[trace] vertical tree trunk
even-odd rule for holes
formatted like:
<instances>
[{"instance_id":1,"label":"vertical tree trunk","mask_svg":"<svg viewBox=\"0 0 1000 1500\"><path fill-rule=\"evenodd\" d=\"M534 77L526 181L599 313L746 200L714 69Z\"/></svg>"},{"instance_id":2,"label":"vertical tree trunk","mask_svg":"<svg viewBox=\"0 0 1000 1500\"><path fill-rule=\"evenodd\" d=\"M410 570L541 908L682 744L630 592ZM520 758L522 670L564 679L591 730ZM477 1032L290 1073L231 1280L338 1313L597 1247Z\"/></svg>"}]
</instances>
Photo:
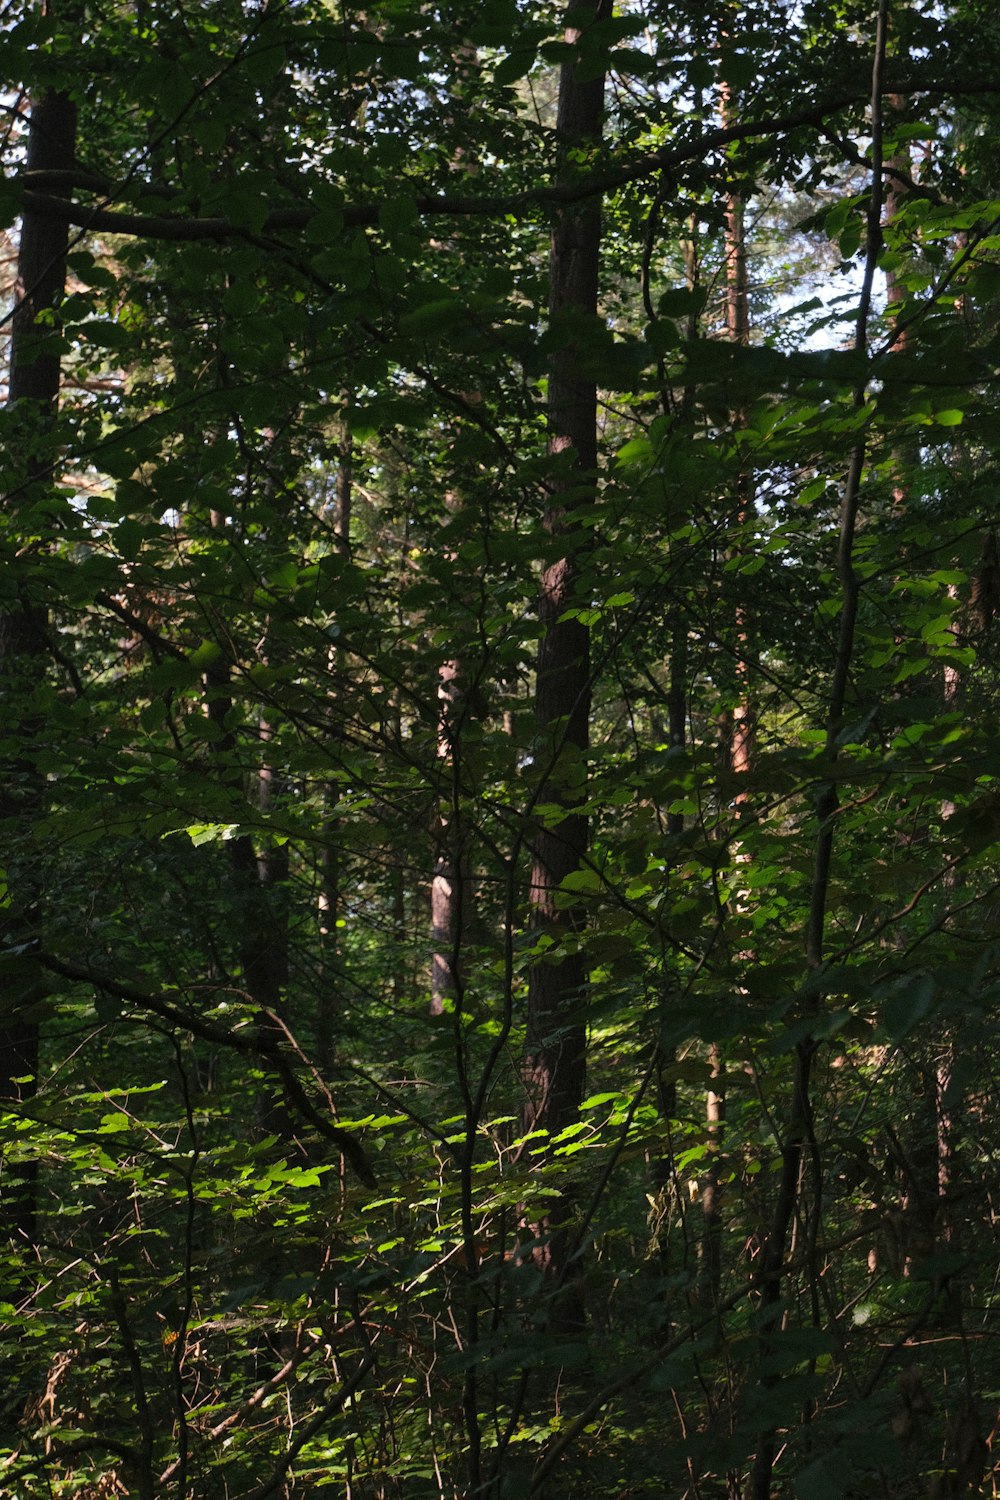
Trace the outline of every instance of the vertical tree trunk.
<instances>
[{"instance_id":1,"label":"vertical tree trunk","mask_svg":"<svg viewBox=\"0 0 1000 1500\"><path fill-rule=\"evenodd\" d=\"M897 174L901 173L910 176L913 166L908 149L895 153L886 160L886 176L884 192L884 222L888 227L898 216L907 196L906 185ZM891 261L885 272L886 305L890 310L894 336L893 348L900 352L908 352L911 346L911 336L907 327L900 324L899 312L906 300L906 290L897 264ZM903 113L906 102L901 95L890 94L886 98L887 128L892 129L893 117Z\"/></svg>"},{"instance_id":2,"label":"vertical tree trunk","mask_svg":"<svg viewBox=\"0 0 1000 1500\"><path fill-rule=\"evenodd\" d=\"M435 862L431 885L432 958L430 1014L441 1015L453 1001L460 1010L462 998L461 950L473 916L473 881L459 801L461 734L471 707L466 661L451 657L439 666L437 693L439 707L437 749L441 783L435 832ZM479 75L478 48L463 39L455 46L455 107L460 107L464 93ZM452 154L451 171L474 177L479 166L475 155L459 145ZM454 491L445 494L445 514L459 513L464 503L461 493ZM440 243L443 251L455 248L454 238Z\"/></svg>"},{"instance_id":3,"label":"vertical tree trunk","mask_svg":"<svg viewBox=\"0 0 1000 1500\"><path fill-rule=\"evenodd\" d=\"M69 228L64 224L27 213L22 220L10 351L9 404L17 408L20 486L6 504L23 503L26 493L45 481L51 462L47 439L57 413L60 382L60 354L53 344L59 329L50 316L64 295ZM38 1024L32 1013L33 986L17 972L25 965L6 959L0 980L0 1008L5 1019L0 1032L0 1098L19 1099L34 1091L38 1060ZM37 660L45 652L46 613L22 592L18 604L0 614L0 668L15 703L19 687L38 673ZM26 166L29 172L71 168L75 153L76 109L68 95L53 90L31 107ZM26 748L14 775L7 771L0 806L3 821L23 827L39 810L45 782L33 769L27 744L31 731L29 723L20 725ZM4 947L32 943L40 895L27 869L15 879L0 932ZM0 1234L32 1243L35 1223L34 1183L32 1173L13 1183L5 1171L0 1206Z\"/></svg>"},{"instance_id":4,"label":"vertical tree trunk","mask_svg":"<svg viewBox=\"0 0 1000 1500\"><path fill-rule=\"evenodd\" d=\"M585 1069L584 994L587 976L586 959L573 942L583 930L586 912L578 905L560 908L556 896L565 877L580 867L588 848L588 820L582 811L591 698L588 629L579 620L561 618L575 598L579 551L571 548L544 569L539 604L542 631L537 660L535 711L546 774L540 800L561 814L538 828L534 836L531 894L536 920L558 942L569 938L568 951L552 963L535 965L529 982L523 1122L525 1129L545 1129L554 1135L574 1118L583 1093ZM573 511L593 498L597 469L596 387L592 378L580 374L580 354L571 339L552 356L548 396L549 450L558 463L544 522L552 535L572 535L577 528ZM556 324L565 313L596 316L601 219L600 202L592 200L559 210L551 234L549 316ZM567 181L575 171L574 158L600 139L603 117L604 75L595 76L571 58L561 67L557 124L561 157L560 178ZM568 1237L564 1221L571 1205L559 1205L542 1228L548 1243L542 1257L555 1278L566 1281ZM587 20L598 21L611 14L610 0L593 0L587 7L573 7L573 24L566 29L566 42L578 42ZM568 1314L569 1322L581 1319L581 1306Z\"/></svg>"},{"instance_id":5,"label":"vertical tree trunk","mask_svg":"<svg viewBox=\"0 0 1000 1500\"><path fill-rule=\"evenodd\" d=\"M784 1266L790 1232L800 1205L805 1167L812 1158L814 1198L806 1231L812 1247L806 1254L815 1276L815 1242L821 1206L821 1162L813 1124L812 1074L818 1043L809 1033L795 1043L791 1095L781 1152L781 1164L771 1224L761 1258L760 1354L765 1361L774 1351L786 1272ZM855 564L855 542L861 498L861 484L867 456L867 435L862 431L851 453L841 495L837 566L841 589L841 606L826 718L826 755L832 760L837 757L850 684L861 583ZM880 0L873 54L870 107L871 129L871 190L868 208L865 265L852 346L860 356L867 350L875 274L882 241L883 157L882 76L886 50L889 0ZM835 779L822 790L817 802L817 827L804 960L811 976L818 976L824 966L827 916L839 792ZM777 1425L773 1423L761 1430L749 1482L749 1500L770 1500L777 1449ZM863 380L854 388L854 410L863 409L868 386ZM761 1383L772 1389L781 1377L769 1371ZM818 996L810 1002L813 1012L820 1003Z\"/></svg>"},{"instance_id":6,"label":"vertical tree trunk","mask_svg":"<svg viewBox=\"0 0 1000 1500\"><path fill-rule=\"evenodd\" d=\"M431 884L432 956L431 989L431 1014L443 1014L449 1002L460 1002L462 991L460 949L472 916L472 879L463 845L463 828L456 797L460 750L459 737L468 712L467 684L459 660L444 661L438 671L438 756L442 774L442 793L437 821L435 866Z\"/></svg>"},{"instance_id":7,"label":"vertical tree trunk","mask_svg":"<svg viewBox=\"0 0 1000 1500\"><path fill-rule=\"evenodd\" d=\"M656 1090L658 1107L664 1130L664 1148L650 1161L651 1244L662 1272L669 1273L670 1227L670 1211L676 1199L678 1173L674 1164L672 1145L673 1122L677 1116L676 1047L668 1047L661 1042L657 1045L656 1064ZM687 742L688 698L688 626L683 612L677 609L672 618L670 627L671 649L667 697L668 741L671 749L682 750ZM665 819L665 831L670 838L684 833L685 817L682 811L669 810ZM665 1339L669 1325L666 1320L669 1292L661 1299L665 1317L659 1336Z\"/></svg>"},{"instance_id":8,"label":"vertical tree trunk","mask_svg":"<svg viewBox=\"0 0 1000 1500\"><path fill-rule=\"evenodd\" d=\"M279 876L278 867L268 859L269 850L258 853L250 836L244 833L226 842L232 882L233 908L239 922L238 949L245 988L253 1003L271 1010L279 1003L287 971L286 937L281 923L276 922L273 910L273 888ZM231 695L231 664L221 655L205 671L206 713L218 726L221 734L216 744L222 782L242 791L242 776L233 763L238 746L228 721L233 705ZM271 795L271 779L266 765L260 773L258 785L258 807L264 811ZM262 737L270 737L269 725L262 724Z\"/></svg>"},{"instance_id":9,"label":"vertical tree trunk","mask_svg":"<svg viewBox=\"0 0 1000 1500\"><path fill-rule=\"evenodd\" d=\"M330 781L325 789L325 839L318 858L319 889L317 917L320 975L321 984L315 1014L316 1059L320 1069L327 1070L333 1062L338 963L340 958L339 927L341 908L341 862L338 854L336 812L341 792L336 781ZM353 500L353 477L354 455L351 393L344 390L335 491L335 508L333 524L334 543L338 556L346 561L351 557L350 535ZM336 676L337 649L331 646L329 657L331 676ZM335 738L337 731L335 719L330 732Z\"/></svg>"},{"instance_id":10,"label":"vertical tree trunk","mask_svg":"<svg viewBox=\"0 0 1000 1500\"><path fill-rule=\"evenodd\" d=\"M242 833L226 842L233 912L238 926L238 953L244 988L252 1004L267 1014L279 1008L288 979L288 926L285 908L288 866L286 847L257 849L250 835ZM237 742L231 724L232 699L231 692L232 663L229 658L226 631L220 628L217 639L223 653L208 665L204 676L206 714L220 729L216 746L220 780L242 798L246 793L237 759ZM282 1101L270 1093L260 1104L261 1123L266 1131L289 1139L293 1131ZM266 814L271 809L276 789L274 772L266 753L262 757L250 803L256 803L255 812ZM259 726L260 739L266 744L273 736L273 728L262 714ZM221 512L212 511L211 524L215 530L224 530L230 522Z\"/></svg>"},{"instance_id":11,"label":"vertical tree trunk","mask_svg":"<svg viewBox=\"0 0 1000 1500\"><path fill-rule=\"evenodd\" d=\"M712 1041L708 1050L710 1077L705 1106L708 1154L700 1188L704 1232L699 1249L699 1299L706 1308L719 1304L722 1265L723 1193L720 1159L726 1116L726 1061L721 1044ZM725 717L723 754L727 773L736 777L748 775L754 750L756 721L750 696L750 625L745 600L738 596L734 613L737 692L735 702ZM726 336L731 343L746 347L750 336L749 295L743 200L740 189L734 186L727 193L724 224ZM736 476L734 526L736 538L735 552L740 550L740 534L751 518L754 502L753 471L744 463ZM720 84L720 119L724 127L733 124L739 106L728 80ZM739 792L733 800L737 819L742 815L746 795ZM734 429L746 423L744 410L733 412ZM739 953L740 961L752 960L752 953ZM737 849L736 861L745 861L748 856Z\"/></svg>"},{"instance_id":12,"label":"vertical tree trunk","mask_svg":"<svg viewBox=\"0 0 1000 1500\"><path fill-rule=\"evenodd\" d=\"M902 1198L902 1212L907 1225L904 1241L932 1246L937 1238L949 1241L948 1200L953 1167L954 1137L949 1098L955 1053L955 1031L948 1026L928 1064L927 1111L923 1124L928 1139L909 1144L908 1159L920 1169L921 1181L906 1183ZM915 334L903 314L907 293L899 263L890 258L885 274L887 304L894 352L914 354ZM883 227L890 231L905 206L909 190L904 179L912 177L914 165L909 148L905 146L886 158ZM893 501L898 511L904 515L911 496L905 481L897 475L906 473L915 456L904 447L893 451L893 460L898 472L893 483ZM963 688L957 667L946 662L943 671L943 699L946 713L956 710ZM886 100L886 131L891 131L908 106L904 96L889 94ZM953 869L943 876L942 890L952 894L960 877ZM942 822L952 817L956 805L946 798L939 809ZM914 1261L907 1255L902 1269L909 1276ZM957 602L958 592L954 584L948 587L948 598ZM955 249L962 249L965 233L960 232ZM959 635L957 622L952 630Z\"/></svg>"}]
</instances>

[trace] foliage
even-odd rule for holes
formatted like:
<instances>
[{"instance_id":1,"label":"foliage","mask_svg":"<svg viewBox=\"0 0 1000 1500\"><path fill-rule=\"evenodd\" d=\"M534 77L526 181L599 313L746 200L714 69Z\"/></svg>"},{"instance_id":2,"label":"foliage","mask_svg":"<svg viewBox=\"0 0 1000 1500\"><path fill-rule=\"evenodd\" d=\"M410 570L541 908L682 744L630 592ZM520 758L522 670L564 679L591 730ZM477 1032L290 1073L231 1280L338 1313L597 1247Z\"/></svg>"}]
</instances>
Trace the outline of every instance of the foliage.
<instances>
[{"instance_id":1,"label":"foliage","mask_svg":"<svg viewBox=\"0 0 1000 1500\"><path fill-rule=\"evenodd\" d=\"M125 5L99 0L59 15L18 6L8 14L7 226L52 219L71 225L66 294L35 330L63 371L57 418L16 399L2 411L3 1025L38 1030L38 1080L4 1077L2 1491L13 1495L483 1497L960 1495L982 1484L995 1390L997 871L997 302L1000 286L995 112L1000 36L982 7L898 8L872 105L876 19L861 5L573 7L280 4ZM531 975L581 954L587 984L564 1002L549 1043L587 1027L587 1085L568 1125L524 1129ZM575 582L565 613L589 639L590 746L535 715L541 577L569 557ZM603 209L598 313L550 307L552 222L595 198ZM597 476L547 443L549 381L567 350L599 395ZM570 811L589 818L587 856L560 884L561 923L532 919L532 860ZM77 153L59 174L26 169L27 104L62 89L77 108ZM559 74L606 81L604 136L569 148L555 127ZM743 216L753 334L729 337L735 203ZM431 883L448 885L450 928L432 930ZM40 621L41 649L16 644L22 612Z\"/></svg>"}]
</instances>

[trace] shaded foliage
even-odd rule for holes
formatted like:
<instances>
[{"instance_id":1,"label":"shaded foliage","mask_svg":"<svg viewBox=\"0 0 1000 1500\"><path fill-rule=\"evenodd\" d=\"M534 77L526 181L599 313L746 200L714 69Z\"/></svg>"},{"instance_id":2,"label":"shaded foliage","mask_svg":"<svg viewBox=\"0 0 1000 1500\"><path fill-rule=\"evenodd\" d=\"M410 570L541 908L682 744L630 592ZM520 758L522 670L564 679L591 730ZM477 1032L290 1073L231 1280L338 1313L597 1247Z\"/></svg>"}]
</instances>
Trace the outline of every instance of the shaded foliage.
<instances>
[{"instance_id":1,"label":"shaded foliage","mask_svg":"<svg viewBox=\"0 0 1000 1500\"><path fill-rule=\"evenodd\" d=\"M62 17L16 7L8 19L7 224L70 226L65 288L28 328L62 369L58 412L16 388L2 414L2 620L31 611L37 642L3 632L3 1025L38 1039L37 1079L3 1078L3 1491L74 1496L586 1496L959 1496L986 1482L995 1391L997 851L997 370L996 27L980 8L759 7L425 7L213 4L196 8L94 4ZM76 152L36 170L24 146L46 88L69 90L79 118ZM726 336L727 204L742 203L753 328L746 344ZM596 310L559 292L585 219L598 234ZM582 1044L587 1072L547 1115L536 1060ZM432 991L431 880L449 875L448 992ZM605 78L603 124L557 129L556 98ZM576 676L558 711L535 694L560 629ZM558 428L566 387L597 399L588 433ZM730 754L737 716L755 724L748 769Z\"/></svg>"}]
</instances>

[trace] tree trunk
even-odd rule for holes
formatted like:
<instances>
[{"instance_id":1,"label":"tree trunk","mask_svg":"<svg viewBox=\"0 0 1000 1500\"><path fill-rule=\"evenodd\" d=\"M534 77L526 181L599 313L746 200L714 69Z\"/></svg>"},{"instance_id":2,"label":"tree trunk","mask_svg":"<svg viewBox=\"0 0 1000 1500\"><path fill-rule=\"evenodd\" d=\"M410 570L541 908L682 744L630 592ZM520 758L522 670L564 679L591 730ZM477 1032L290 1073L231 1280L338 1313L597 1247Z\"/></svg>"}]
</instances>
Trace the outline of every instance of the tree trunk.
<instances>
[{"instance_id":1,"label":"tree trunk","mask_svg":"<svg viewBox=\"0 0 1000 1500\"><path fill-rule=\"evenodd\" d=\"M556 896L566 876L579 869L588 851L588 819L578 808L585 799L585 758L589 743L590 689L589 633L580 620L561 618L576 596L579 550L568 547L566 554L543 569L539 607L542 631L538 654L535 706L540 752L546 762L540 801L561 811L557 819L550 819L534 833L531 897L537 925L568 949L553 962L534 966L529 981L523 1128L547 1130L553 1137L576 1117L584 1087L586 959L575 944L586 923L582 906L561 907ZM592 378L580 373L580 352L572 338L552 356L548 397L549 452L558 461L544 523L549 534L571 536L579 527L573 512L593 499L597 469L596 387ZM550 247L549 322L569 313L596 316L601 218L599 201L592 200L560 210L553 226ZM600 139L603 116L604 74L594 77L571 59L561 67L557 124L561 153L560 180L569 181L574 171L573 158ZM563 1201L539 1227L545 1246L539 1255L557 1283L567 1283L570 1203ZM599 21L612 13L609 0L597 0L585 8L573 8L574 22ZM583 1314L579 1292L564 1296L562 1320L579 1324ZM582 33L575 24L566 29L566 42L577 42Z\"/></svg>"},{"instance_id":2,"label":"tree trunk","mask_svg":"<svg viewBox=\"0 0 1000 1500\"><path fill-rule=\"evenodd\" d=\"M317 917L320 963L320 989L315 1014L316 1060L321 1070L328 1071L333 1062L335 1027L338 1010L340 944L338 923L341 919L341 862L338 846L337 808L340 798L340 787L336 781L329 781L324 794L326 835L318 859L319 888ZM333 535L337 554L347 562L351 555L350 533L353 501L353 473L354 455L351 392L344 390L337 465ZM329 663L332 678L336 675L337 648L330 647ZM331 718L330 736L336 737L338 733L335 715Z\"/></svg>"},{"instance_id":3,"label":"tree trunk","mask_svg":"<svg viewBox=\"0 0 1000 1500\"><path fill-rule=\"evenodd\" d=\"M441 792L435 832L435 864L431 887L432 954L430 1014L442 1015L451 1003L461 1008L463 989L461 955L474 921L474 890L469 858L465 847L467 832L459 803L460 736L474 708L462 662L452 658L442 663L438 671L438 697L439 709L437 750L441 776Z\"/></svg>"},{"instance_id":4,"label":"tree trunk","mask_svg":"<svg viewBox=\"0 0 1000 1500\"><path fill-rule=\"evenodd\" d=\"M51 460L47 440L58 409L61 364L51 313L61 303L65 286L68 233L67 225L28 213L22 220L10 351L9 404L17 409L21 484L6 500L9 509L19 504L49 476ZM0 1032L0 1099L21 1099L34 1093L38 1059L37 987L24 961L6 957L0 976L0 1006L6 1021ZM12 699L37 676L46 645L46 611L19 590L19 602L0 615L0 667ZM76 108L66 93L49 92L31 107L26 167L29 172L71 168L75 152ZM40 810L45 785L30 759L31 724L22 720L19 734L26 741L13 775L8 771L0 801L0 816L15 826L15 838ZM22 950L34 940L40 891L28 870L16 873L0 933L4 947ZM35 1234L34 1174L27 1170L19 1181L3 1174L0 1202L0 1235L31 1244Z\"/></svg>"},{"instance_id":5,"label":"tree trunk","mask_svg":"<svg viewBox=\"0 0 1000 1500\"><path fill-rule=\"evenodd\" d=\"M334 1027L339 949L338 923L341 919L341 869L335 844L336 830L335 812L339 798L336 783L329 783L324 798L325 841L319 852L318 865L317 929L319 957L319 993L316 1003L314 1023L316 1043L316 1062L324 1073L331 1067L334 1055Z\"/></svg>"},{"instance_id":6,"label":"tree trunk","mask_svg":"<svg viewBox=\"0 0 1000 1500\"><path fill-rule=\"evenodd\" d=\"M229 862L232 906L238 925L238 954L246 996L267 1016L279 1008L288 979L288 923L284 909L287 874L286 847L257 849L250 835L242 832L225 843ZM240 799L244 794L242 773L237 764L237 744L231 725L232 698L231 693L232 665L225 631L220 629L217 637L223 653L205 671L205 712L220 730L215 749L219 760L219 777ZM289 1140L293 1132L283 1101L270 1090L258 1106L263 1130ZM265 815L272 807L275 789L274 771L264 754L257 772L255 811ZM262 715L259 727L260 740L266 744L272 738L273 728ZM222 512L212 511L212 528L223 531L230 524ZM273 1021L264 1020L266 1030L276 1031Z\"/></svg>"},{"instance_id":7,"label":"tree trunk","mask_svg":"<svg viewBox=\"0 0 1000 1500\"><path fill-rule=\"evenodd\" d=\"M779 1327L789 1235L801 1206L805 1173L811 1165L814 1197L805 1218L806 1256L816 1293L816 1245L822 1205L822 1159L813 1124L812 1074L819 1043L808 1033L795 1044L791 1097L782 1144L780 1172L770 1228L761 1259L760 1357L763 1363L772 1356ZM861 483L867 456L867 435L862 431L851 452L841 494L837 563L841 592L841 609L831 674L826 718L825 751L831 761L837 757L851 680L861 583L855 563L855 542L860 509ZM857 356L867 352L874 280L882 238L883 181L882 78L886 47L888 0L880 0L874 49L870 108L871 128L871 193L868 207L865 264L853 344ZM821 974L825 960L826 931L836 819L840 805L838 784L832 779L817 798L817 826L806 937L806 969L814 979ZM749 1484L749 1500L770 1500L777 1449L777 1426L773 1422L760 1433ZM854 388L854 410L864 408L868 384L863 380ZM765 1389L772 1389L782 1377L770 1371L761 1380ZM808 1002L813 1015L822 1001L818 994Z\"/></svg>"},{"instance_id":8,"label":"tree trunk","mask_svg":"<svg viewBox=\"0 0 1000 1500\"><path fill-rule=\"evenodd\" d=\"M700 1187L703 1229L699 1252L698 1296L703 1306L713 1307L719 1304L722 1272L723 1189L720 1157L726 1120L726 1059L720 1043L712 1042L707 1050L711 1079L706 1093L705 1110L708 1153ZM735 703L725 714L723 748L724 770L733 777L748 776L755 744L756 720L750 696L750 627L745 599L738 596L734 612L736 677ZM731 343L746 347L750 337L749 294L743 200L740 189L734 186L727 193L724 224L726 336ZM750 468L743 463L735 479L735 553L741 550L740 536L752 517L754 502L754 479ZM739 104L730 85L724 78L720 86L720 116L723 127L733 124ZM737 821L745 809L745 793L739 792L733 800ZM745 425L746 415L743 409L733 412L734 429ZM741 964L752 962L753 954L742 950L737 956ZM737 847L735 861L744 862L750 857ZM740 574L735 574L737 589L741 589Z\"/></svg>"}]
</instances>

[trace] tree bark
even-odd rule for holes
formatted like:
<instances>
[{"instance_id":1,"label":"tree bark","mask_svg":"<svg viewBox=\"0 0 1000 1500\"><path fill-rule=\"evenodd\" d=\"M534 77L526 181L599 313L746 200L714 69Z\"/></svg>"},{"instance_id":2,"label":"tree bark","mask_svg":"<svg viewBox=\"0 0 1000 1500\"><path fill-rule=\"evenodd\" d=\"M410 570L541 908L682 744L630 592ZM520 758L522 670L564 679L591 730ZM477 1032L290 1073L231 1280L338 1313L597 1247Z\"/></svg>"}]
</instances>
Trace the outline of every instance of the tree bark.
<instances>
[{"instance_id":1,"label":"tree bark","mask_svg":"<svg viewBox=\"0 0 1000 1500\"><path fill-rule=\"evenodd\" d=\"M552 1137L573 1120L582 1099L585 1073L585 1017L586 958L576 943L586 924L582 905L560 906L557 895L566 876L579 869L588 851L588 820L583 811L591 697L588 628L577 619L561 618L576 596L580 552L575 546L543 570L539 606L542 631L537 660L535 707L539 743L547 764L539 801L561 812L538 827L534 835L531 897L536 923L566 949L554 962L535 965L529 980L523 1128L547 1130ZM580 351L572 338L554 353L549 373L548 409L549 453L558 461L545 517L545 529L554 536L573 536L578 530L577 509L593 500L597 470L596 385L581 369ZM568 313L596 317L601 218L598 200L561 210L554 221L550 245L549 322ZM572 160L600 140L603 117L604 74L595 77L571 58L561 67L557 124L561 156L559 181L571 181L576 169ZM567 1283L569 1239L566 1221L572 1206L564 1201L539 1226L545 1245L540 1258L559 1283ZM578 1292L564 1297L564 1319L572 1324L582 1321L582 1301ZM610 0L597 0L585 9L589 21L597 22L611 14ZM567 43L577 43L582 33L575 23L565 32ZM582 21L584 9L574 7L574 22Z\"/></svg>"},{"instance_id":2,"label":"tree bark","mask_svg":"<svg viewBox=\"0 0 1000 1500\"><path fill-rule=\"evenodd\" d=\"M721 1289L724 1192L720 1159L726 1120L726 1059L722 1046L715 1040L708 1047L710 1082L706 1092L705 1111L708 1154L700 1186L703 1232L699 1250L699 1299L706 1308L719 1305ZM734 609L736 678L735 703L725 711L722 754L726 772L735 778L749 775L755 746L756 718L750 696L750 622L739 573L735 575L738 596ZM724 225L725 281L725 326L728 341L742 347L750 345L749 289L744 221L745 211L741 185L730 185L726 198ZM750 467L743 462L735 478L734 553L742 551L741 536L752 515L754 506L754 478ZM738 114L739 101L729 82L723 78L720 87L720 116L723 127L731 126ZM732 799L737 825L745 811L746 793L740 792ZM734 430L746 424L746 412L741 408L732 413ZM752 963L753 953L743 950L737 956L741 966ZM735 862L744 864L750 856L736 845Z\"/></svg>"},{"instance_id":3,"label":"tree bark","mask_svg":"<svg viewBox=\"0 0 1000 1500\"><path fill-rule=\"evenodd\" d=\"M457 799L459 768L459 737L468 713L468 692L461 662L454 659L443 662L438 671L438 756L442 774L442 791L436 829L436 860L431 885L432 957L430 1014L442 1015L450 1004L462 1002L461 950L472 916L473 889L469 863L463 847L463 828Z\"/></svg>"},{"instance_id":4,"label":"tree bark","mask_svg":"<svg viewBox=\"0 0 1000 1500\"><path fill-rule=\"evenodd\" d=\"M251 836L243 831L226 842L232 907L238 926L238 953L244 988L249 999L262 1012L265 1028L280 1045L283 1038L270 1017L280 1009L288 978L288 925L284 905L288 869L286 848L257 848ZM240 800L245 794L242 771L237 766L237 741L230 722L233 707L231 646L221 625L216 635L222 654L208 665L204 676L206 714L219 728L216 744L219 778ZM292 1123L284 1100L269 1091L257 1104L262 1129L287 1141L293 1137ZM248 809L265 816L271 808L276 788L274 771L265 752L256 773L256 784L248 798ZM212 529L225 532L230 523L220 511L211 512ZM262 713L258 733L264 745L273 737L272 727Z\"/></svg>"},{"instance_id":5,"label":"tree bark","mask_svg":"<svg viewBox=\"0 0 1000 1500\"><path fill-rule=\"evenodd\" d=\"M49 435L57 415L61 368L58 346L58 308L65 290L68 225L25 212L21 227L10 352L9 405L17 409L20 485L6 499L8 510L21 503L50 473ZM13 1101L35 1093L40 1029L33 1008L38 996L27 962L5 959L0 979L0 1007L6 1022L0 1030L0 1097ZM19 580L19 601L0 616L0 670L13 699L36 676L46 648L47 616L43 607L30 599ZM50 91L31 107L27 155L27 171L68 170L74 165L76 108L66 93ZM0 800L0 814L19 836L40 810L45 780L35 769L29 751L31 724L23 719L18 731L25 744L16 765L8 770ZM34 939L41 893L30 871L18 872L0 930L3 947L24 950ZM19 1181L4 1173L0 1201L0 1235L31 1244L35 1229L34 1173L26 1169Z\"/></svg>"}]
</instances>

